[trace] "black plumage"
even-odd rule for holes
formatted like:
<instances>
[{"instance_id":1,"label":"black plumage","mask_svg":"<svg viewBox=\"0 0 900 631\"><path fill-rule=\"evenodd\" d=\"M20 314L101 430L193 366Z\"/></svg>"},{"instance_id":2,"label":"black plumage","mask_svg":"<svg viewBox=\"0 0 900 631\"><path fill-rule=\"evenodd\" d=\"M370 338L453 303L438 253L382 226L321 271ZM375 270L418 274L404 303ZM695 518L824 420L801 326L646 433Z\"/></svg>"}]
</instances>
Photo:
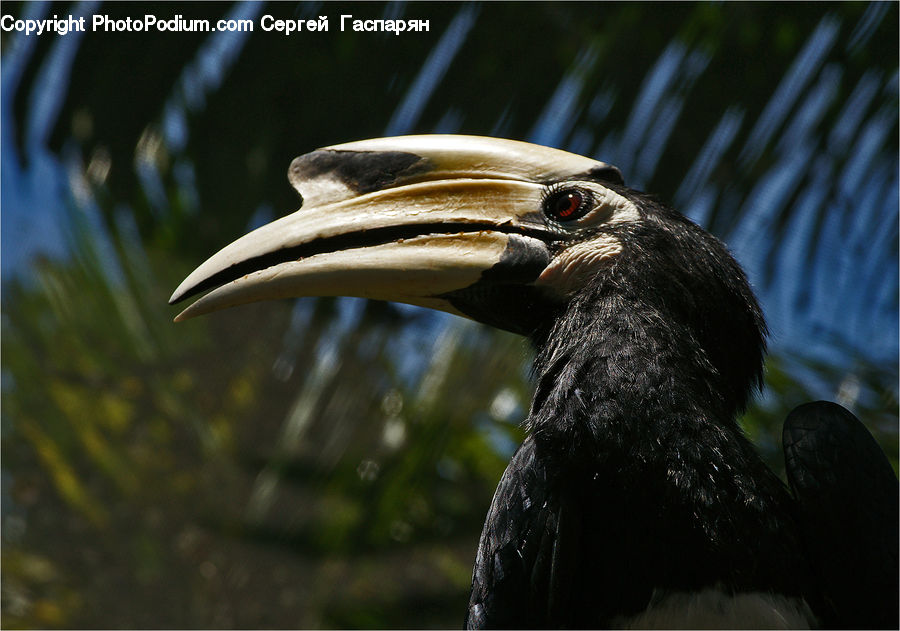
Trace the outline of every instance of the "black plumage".
<instances>
[{"instance_id":1,"label":"black plumage","mask_svg":"<svg viewBox=\"0 0 900 631\"><path fill-rule=\"evenodd\" d=\"M761 460L735 420L762 377L765 329L763 318L742 271L719 241L676 213L635 192L618 189L638 205L642 216L639 222L607 229L626 246L614 262L595 276L543 329L535 330L537 390L527 422L532 432L511 462L497 490L480 541L466 626L471 627L604 627L621 624L667 597L712 587L727 595L752 592L796 599L794 620L857 627L866 622L897 624L897 590L864 599L871 614L832 613L854 605L826 595L847 585L823 584L816 575L831 546L853 535L854 547L869 547L869 562L883 569L875 584L896 569L896 535L897 484L889 465L864 469L865 484L859 489L855 460L880 451L861 424L856 431L870 441L861 452L827 427L819 429L835 453L820 455L818 443L807 446L815 463L801 462L798 442L790 443L788 466L794 486L837 461L842 448L854 450L846 465L845 491L867 493L863 509L885 520L875 527L870 517L859 520L879 534L875 542L841 527L816 533L817 498L807 498L808 484L801 483L799 505ZM698 624L698 619L668 619L668 626ZM877 556L892 548L894 557L880 561ZM814 620L802 601L817 607Z\"/></svg>"},{"instance_id":2,"label":"black plumage","mask_svg":"<svg viewBox=\"0 0 900 631\"><path fill-rule=\"evenodd\" d=\"M171 296L174 303L209 287L213 289L178 316L182 319L250 301L288 296L353 295L407 302L441 309L530 337L536 349L536 391L526 423L530 432L500 480L480 538L466 623L467 627L710 627L897 626L898 481L890 465L862 424L843 408L822 402L798 408L785 424L786 467L793 493L767 468L740 428L738 417L761 382L767 327L746 278L723 244L682 215L625 186L616 167L559 150L508 140L467 136L410 136L367 140L325 148L295 159L289 175L305 206L233 242L196 269Z\"/></svg>"},{"instance_id":3,"label":"black plumage","mask_svg":"<svg viewBox=\"0 0 900 631\"><path fill-rule=\"evenodd\" d=\"M900 591L898 563L898 482L885 455L860 421L843 407L828 401L802 405L791 413L785 423L783 435L788 479L800 508L800 529L804 546L814 570L820 597L816 604L822 625L833 628L894 628L898 626L897 601Z\"/></svg>"}]
</instances>

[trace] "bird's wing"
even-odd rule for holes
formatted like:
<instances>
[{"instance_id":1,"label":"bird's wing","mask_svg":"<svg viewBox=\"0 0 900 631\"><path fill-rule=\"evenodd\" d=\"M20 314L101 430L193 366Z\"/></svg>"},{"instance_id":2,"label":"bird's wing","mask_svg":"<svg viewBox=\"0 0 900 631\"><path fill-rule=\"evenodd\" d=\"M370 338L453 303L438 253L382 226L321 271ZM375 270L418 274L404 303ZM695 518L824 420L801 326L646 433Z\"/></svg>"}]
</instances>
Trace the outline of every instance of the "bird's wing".
<instances>
[{"instance_id":1,"label":"bird's wing","mask_svg":"<svg viewBox=\"0 0 900 631\"><path fill-rule=\"evenodd\" d=\"M563 617L568 608L566 600L577 560L575 548L581 523L580 513L576 504L565 489L548 478L548 472L533 439L529 437L524 441L508 466L495 493L482 534L473 575L472 591L465 624L467 628L525 628L565 626Z\"/></svg>"},{"instance_id":2,"label":"bird's wing","mask_svg":"<svg viewBox=\"0 0 900 631\"><path fill-rule=\"evenodd\" d=\"M898 480L885 455L863 424L851 413L837 404L821 401L798 406L786 419L783 434L787 475L799 506L799 514L805 544L821 583L823 603L819 604L823 624L843 628L898 628Z\"/></svg>"}]
</instances>

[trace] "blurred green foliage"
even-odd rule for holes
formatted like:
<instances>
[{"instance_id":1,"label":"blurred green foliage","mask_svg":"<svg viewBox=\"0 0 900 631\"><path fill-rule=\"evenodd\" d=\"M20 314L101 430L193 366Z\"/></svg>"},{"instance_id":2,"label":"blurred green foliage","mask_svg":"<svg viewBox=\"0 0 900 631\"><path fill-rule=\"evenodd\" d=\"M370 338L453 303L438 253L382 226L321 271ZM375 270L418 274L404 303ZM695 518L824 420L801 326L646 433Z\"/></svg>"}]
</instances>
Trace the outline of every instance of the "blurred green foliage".
<instances>
[{"instance_id":1,"label":"blurred green foliage","mask_svg":"<svg viewBox=\"0 0 900 631\"><path fill-rule=\"evenodd\" d=\"M333 32L302 39L252 36L238 63L203 105L188 110L189 141L179 149L162 143L160 112L205 38L128 34L84 38L51 145L58 154L77 153L90 203L75 195L65 198L70 258L37 260L27 274L4 281L2 330L3 624L5 628L456 627L461 622L479 530L495 486L517 442L531 395L528 342L463 320L381 303L321 299L248 306L175 326L166 300L183 276L217 247L242 233L255 209L292 210L297 204L283 176L291 157L317 146L379 135L460 4L411 5L407 16L432 19L428 37L383 37ZM827 9L853 25L867 5L647 4L496 3L478 8L478 27L425 109L417 131L430 131L449 116L467 133L490 133L505 110L505 136L524 137L572 60L586 49L594 50L603 71L590 73L585 92L613 85L622 105L631 103L660 51L676 38L710 52L710 68L696 89L710 98L685 112L665 154L668 164L688 164L699 150L709 124L740 92L749 111L758 112ZM860 362L849 369L776 356L768 361L767 392L747 413L743 424L774 469L781 470L780 430L788 410L811 397L809 382L834 384L876 433L897 468L896 367ZM843 60L848 68L896 70L896 4L872 44ZM281 5L266 9L288 15L328 13L334 25L341 12L377 17L384 5ZM148 155L165 192L162 210L142 185L136 164ZM660 169L652 188L670 199L685 169ZM734 162L723 162L721 177L749 186L767 165L765 159L751 173L734 173ZM178 5L186 16L224 14L232 5ZM629 112L615 107L604 125L622 127ZM103 5L110 14L140 14L129 4ZM15 99L22 111L35 69ZM464 110L458 103L475 95L482 101Z\"/></svg>"},{"instance_id":2,"label":"blurred green foliage","mask_svg":"<svg viewBox=\"0 0 900 631\"><path fill-rule=\"evenodd\" d=\"M4 469L14 472L10 494L17 507L6 515L4 589L6 626L280 626L290 619L300 626L402 626L408 603L417 602L417 624L441 624L464 597L478 528L506 458L493 452L476 418L517 440L516 426L492 419L484 410L493 395L511 387L522 397L522 342L511 335L489 343L490 333L470 323L449 321L435 341L421 345L433 358L419 381L403 388L383 350L406 319L391 306L372 303L334 353L336 365L315 351L335 314L335 301L317 301L298 356L301 363L287 378L272 378L272 358L277 356L289 312L287 304L268 305L174 327L164 301L181 273L162 256L141 270L125 263L129 285L111 288L96 257L86 256L68 264L44 263L36 270L33 287L15 283L9 291L2 335L4 368L14 381L4 391L4 417L16 421L3 429ZM114 600L90 596L106 589L123 596ZM471 381L483 369L499 378ZM266 602L278 611L260 611Z\"/></svg>"}]
</instances>

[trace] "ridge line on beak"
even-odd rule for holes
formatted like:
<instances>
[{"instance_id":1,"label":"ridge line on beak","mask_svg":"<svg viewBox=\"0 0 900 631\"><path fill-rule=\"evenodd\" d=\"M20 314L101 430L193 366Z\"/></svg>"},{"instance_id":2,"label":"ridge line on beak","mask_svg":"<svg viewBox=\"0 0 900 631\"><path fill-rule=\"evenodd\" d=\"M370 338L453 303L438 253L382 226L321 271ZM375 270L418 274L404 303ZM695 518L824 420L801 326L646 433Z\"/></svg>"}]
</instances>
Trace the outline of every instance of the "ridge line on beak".
<instances>
[{"instance_id":1,"label":"ridge line on beak","mask_svg":"<svg viewBox=\"0 0 900 631\"><path fill-rule=\"evenodd\" d=\"M173 304L251 273L288 261L299 261L314 255L361 248L433 234L475 233L485 231L513 234L548 240L554 235L533 212L515 215L501 210L501 206L523 196L539 197L540 185L513 179L475 178L458 178L413 183L296 211L259 228L223 248L189 275L172 294L168 304ZM356 209L378 206L380 212L363 216L355 216ZM483 199L488 207L473 206L472 199Z\"/></svg>"}]
</instances>

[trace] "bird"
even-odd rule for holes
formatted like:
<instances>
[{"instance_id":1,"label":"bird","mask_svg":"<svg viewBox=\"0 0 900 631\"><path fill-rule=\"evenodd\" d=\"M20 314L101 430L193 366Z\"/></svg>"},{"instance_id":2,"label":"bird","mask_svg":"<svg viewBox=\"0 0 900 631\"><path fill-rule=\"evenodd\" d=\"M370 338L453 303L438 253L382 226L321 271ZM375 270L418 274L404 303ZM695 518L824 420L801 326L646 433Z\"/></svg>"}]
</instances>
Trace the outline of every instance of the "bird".
<instances>
[{"instance_id":1,"label":"bird","mask_svg":"<svg viewBox=\"0 0 900 631\"><path fill-rule=\"evenodd\" d=\"M287 177L301 199L300 208L237 239L196 268L172 294L171 304L207 292L176 317L178 321L253 301L306 296L353 296L406 303L441 310L528 337L534 347L533 376L535 391L524 425L528 432L499 481L477 547L465 628L898 628L898 480L887 458L863 424L843 406L823 401L801 405L786 418L783 435L787 484L769 469L741 428L739 418L762 383L767 332L764 317L744 272L720 240L651 196L626 186L620 169L599 160L516 140L460 135L419 135L369 139L322 148L293 159Z\"/></svg>"}]
</instances>

